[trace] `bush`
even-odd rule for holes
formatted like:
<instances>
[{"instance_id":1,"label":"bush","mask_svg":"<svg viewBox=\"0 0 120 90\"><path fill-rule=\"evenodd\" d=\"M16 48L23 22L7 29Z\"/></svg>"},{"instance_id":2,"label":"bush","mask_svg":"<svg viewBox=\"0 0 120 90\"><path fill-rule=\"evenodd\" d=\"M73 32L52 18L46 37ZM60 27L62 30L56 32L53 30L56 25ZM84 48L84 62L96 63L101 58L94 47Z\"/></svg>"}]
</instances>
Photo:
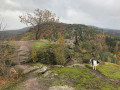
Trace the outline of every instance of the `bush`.
<instances>
[{"instance_id":1,"label":"bush","mask_svg":"<svg viewBox=\"0 0 120 90\"><path fill-rule=\"evenodd\" d=\"M32 52L31 59L30 57L30 62L40 62L44 64L56 64L55 59L55 57L51 47L47 47L45 48L33 49Z\"/></svg>"},{"instance_id":2,"label":"bush","mask_svg":"<svg viewBox=\"0 0 120 90\"><path fill-rule=\"evenodd\" d=\"M54 45L46 47L40 48L40 47L36 49L37 48L33 48L32 52L31 53L30 62L40 62L44 64L53 64L53 65L57 64L64 65L68 58L70 58L70 57L73 53L73 51L70 51L68 48L64 47L59 46L61 45L55 44Z\"/></svg>"},{"instance_id":3,"label":"bush","mask_svg":"<svg viewBox=\"0 0 120 90\"><path fill-rule=\"evenodd\" d=\"M10 76L10 72L9 71L10 71L10 68L12 63L12 58L14 58L14 51L15 51L15 47L14 46L10 44L10 42L4 42L4 43L0 43L0 75L3 75L4 77L9 77ZM9 43L9 44L8 44Z\"/></svg>"}]
</instances>

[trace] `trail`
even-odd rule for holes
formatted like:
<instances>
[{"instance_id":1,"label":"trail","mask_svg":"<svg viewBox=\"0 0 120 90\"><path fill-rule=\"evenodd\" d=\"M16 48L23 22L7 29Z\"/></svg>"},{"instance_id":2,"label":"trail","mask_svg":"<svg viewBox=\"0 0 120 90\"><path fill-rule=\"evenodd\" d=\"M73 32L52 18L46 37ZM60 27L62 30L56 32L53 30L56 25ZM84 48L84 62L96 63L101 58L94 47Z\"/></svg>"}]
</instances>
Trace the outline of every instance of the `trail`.
<instances>
[{"instance_id":1,"label":"trail","mask_svg":"<svg viewBox=\"0 0 120 90\"><path fill-rule=\"evenodd\" d=\"M25 75L25 80L20 83L18 83L15 87L14 86L12 90L47 90L49 89L49 85L42 80L36 76L35 77L34 72L35 71L31 72L30 73ZM19 58L17 63L19 63L27 60L29 56L29 53L32 47L34 42L28 41L15 41L14 43L18 46L17 48L18 56ZM118 80L116 80L108 78L99 72L100 71L94 70L90 67L89 67L86 65L85 67L89 69L96 77L101 79L105 81L106 82L110 83L111 82L115 82L119 83L120 81ZM24 64L24 65L21 66L26 67L25 69L26 69L31 66L28 65L28 66Z\"/></svg>"},{"instance_id":2,"label":"trail","mask_svg":"<svg viewBox=\"0 0 120 90\"><path fill-rule=\"evenodd\" d=\"M25 80L22 82L16 85L13 89L14 90L48 90L48 87L44 84L46 83L43 83L40 79L39 80L37 76L35 76L33 72L29 72L31 73L25 75ZM14 41L15 45L17 45L17 52L18 56L17 54L18 59L17 57L18 61L17 59L17 64L21 64L19 63L25 61L29 58L30 51L34 43L33 41ZM23 69L24 67L24 70L29 68L33 66L22 64L24 65L20 65Z\"/></svg>"},{"instance_id":3,"label":"trail","mask_svg":"<svg viewBox=\"0 0 120 90\"><path fill-rule=\"evenodd\" d=\"M33 72L32 72L27 75L26 76L24 81L16 85L13 89L14 90L48 90L47 84L46 86L45 83L41 81L38 77L35 76Z\"/></svg>"}]
</instances>

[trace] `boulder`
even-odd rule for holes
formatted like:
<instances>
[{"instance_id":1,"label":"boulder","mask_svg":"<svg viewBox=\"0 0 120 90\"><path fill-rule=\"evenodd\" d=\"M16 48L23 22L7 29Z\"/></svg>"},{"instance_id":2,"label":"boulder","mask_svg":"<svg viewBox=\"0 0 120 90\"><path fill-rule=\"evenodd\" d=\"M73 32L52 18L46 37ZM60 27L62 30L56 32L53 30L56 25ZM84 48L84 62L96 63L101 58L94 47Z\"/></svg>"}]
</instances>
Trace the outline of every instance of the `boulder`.
<instances>
[{"instance_id":1,"label":"boulder","mask_svg":"<svg viewBox=\"0 0 120 90\"><path fill-rule=\"evenodd\" d=\"M66 85L64 86L53 86L48 89L50 90L76 90L74 88Z\"/></svg>"},{"instance_id":2,"label":"boulder","mask_svg":"<svg viewBox=\"0 0 120 90\"><path fill-rule=\"evenodd\" d=\"M28 47L26 46L22 46L17 50L18 56L17 54L18 60L20 63L25 63L29 61L30 53L30 51Z\"/></svg>"},{"instance_id":3,"label":"boulder","mask_svg":"<svg viewBox=\"0 0 120 90\"><path fill-rule=\"evenodd\" d=\"M44 77L50 77L50 76L52 72L53 71L47 71L46 73L45 71Z\"/></svg>"},{"instance_id":4,"label":"boulder","mask_svg":"<svg viewBox=\"0 0 120 90\"><path fill-rule=\"evenodd\" d=\"M40 66L35 66L28 68L23 71L23 74L26 74L34 70L41 68Z\"/></svg>"},{"instance_id":5,"label":"boulder","mask_svg":"<svg viewBox=\"0 0 120 90\"><path fill-rule=\"evenodd\" d=\"M48 67L44 66L43 67L35 71L34 73L41 74L46 72L47 70L47 68Z\"/></svg>"}]
</instances>

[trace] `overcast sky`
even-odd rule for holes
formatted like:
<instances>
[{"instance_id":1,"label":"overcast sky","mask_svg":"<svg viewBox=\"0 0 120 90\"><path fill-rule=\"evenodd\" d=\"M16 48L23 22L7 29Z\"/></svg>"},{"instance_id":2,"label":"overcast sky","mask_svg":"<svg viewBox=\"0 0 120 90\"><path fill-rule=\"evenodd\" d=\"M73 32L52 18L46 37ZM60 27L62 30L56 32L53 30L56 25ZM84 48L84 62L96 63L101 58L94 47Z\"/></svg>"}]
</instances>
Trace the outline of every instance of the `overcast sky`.
<instances>
[{"instance_id":1,"label":"overcast sky","mask_svg":"<svg viewBox=\"0 0 120 90\"><path fill-rule=\"evenodd\" d=\"M0 0L0 18L4 18L4 24L7 24L7 28L5 29L19 29L24 27L27 26L19 22L19 20L18 16L23 14L24 13L28 12L31 13L37 8L42 9L47 9L55 13L56 13L57 16L60 17L60 21L66 23L79 24L83 24L96 26L104 28L119 29L120 31L120 0Z\"/></svg>"}]
</instances>

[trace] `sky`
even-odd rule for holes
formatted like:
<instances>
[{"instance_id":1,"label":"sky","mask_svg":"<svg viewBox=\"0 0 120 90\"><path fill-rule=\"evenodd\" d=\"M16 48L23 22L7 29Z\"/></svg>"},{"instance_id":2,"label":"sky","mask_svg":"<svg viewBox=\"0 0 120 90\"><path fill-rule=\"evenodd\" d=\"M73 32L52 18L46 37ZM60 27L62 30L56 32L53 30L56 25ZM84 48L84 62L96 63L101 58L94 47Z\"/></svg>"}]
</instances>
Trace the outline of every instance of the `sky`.
<instances>
[{"instance_id":1,"label":"sky","mask_svg":"<svg viewBox=\"0 0 120 90\"><path fill-rule=\"evenodd\" d=\"M120 30L120 0L0 0L0 22L1 20L3 21L3 25L7 25L6 28L8 30L20 29L21 28L26 27L26 25L20 22L19 16L24 14L27 13L33 13L36 8L43 9L41 10L47 9L51 11L57 15L60 19L60 22L72 24L82 24L95 26L103 28L116 29Z\"/></svg>"}]
</instances>

